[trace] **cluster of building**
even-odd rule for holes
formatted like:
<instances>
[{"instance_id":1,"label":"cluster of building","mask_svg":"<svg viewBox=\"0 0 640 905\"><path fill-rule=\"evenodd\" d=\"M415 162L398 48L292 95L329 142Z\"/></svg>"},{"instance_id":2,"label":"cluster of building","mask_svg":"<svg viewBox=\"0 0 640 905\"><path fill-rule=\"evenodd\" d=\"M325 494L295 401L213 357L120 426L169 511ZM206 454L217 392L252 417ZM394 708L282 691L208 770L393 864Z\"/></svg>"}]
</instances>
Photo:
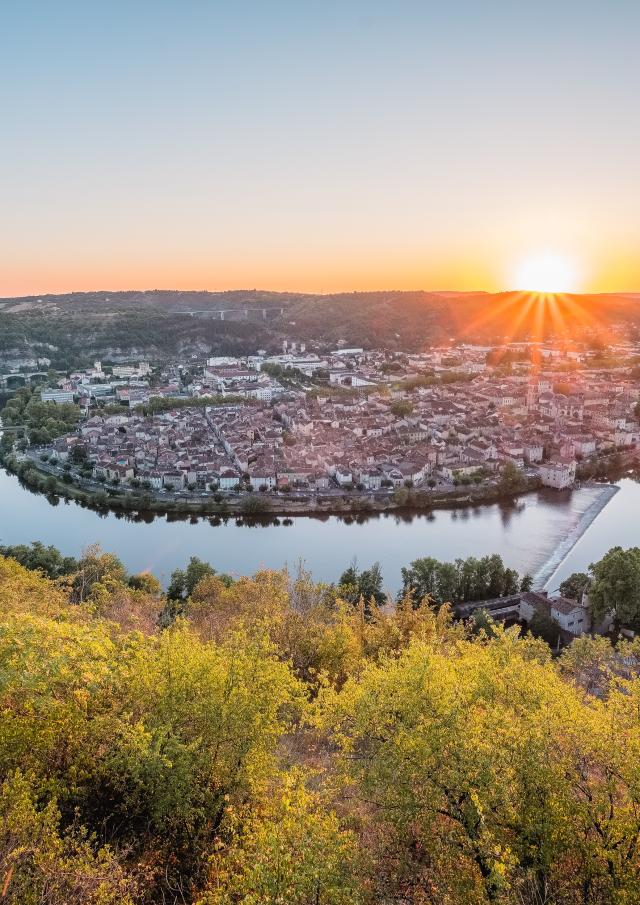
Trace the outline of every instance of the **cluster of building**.
<instances>
[{"instance_id":1,"label":"cluster of building","mask_svg":"<svg viewBox=\"0 0 640 905\"><path fill-rule=\"evenodd\" d=\"M135 365L116 365L104 371L101 361L95 361L93 367L73 372L58 382L57 387L42 389L41 396L44 402L67 403L73 402L80 405L86 413L97 404L120 403L129 407L141 406L149 402L152 397L179 398L181 394L181 388L178 370L170 374L165 373L165 382L151 387L150 378L153 369L148 362L140 362Z\"/></svg>"},{"instance_id":2,"label":"cluster of building","mask_svg":"<svg viewBox=\"0 0 640 905\"><path fill-rule=\"evenodd\" d=\"M535 616L541 616L557 627L557 642L559 646L568 643L576 637L595 629L602 633L610 627L608 618L601 626L593 626L587 596L583 599L576 600L557 595L551 595L544 591L526 591L505 597L456 605L455 610L456 616L461 619L468 619L483 610L492 620L509 624L519 623L530 626Z\"/></svg>"},{"instance_id":3,"label":"cluster of building","mask_svg":"<svg viewBox=\"0 0 640 905\"><path fill-rule=\"evenodd\" d=\"M74 373L41 394L44 401L80 403L88 416L76 435L64 438L55 445L54 454L63 460L74 445L82 444L98 477L147 480L153 488L190 486L229 489L243 483L262 490L298 486L311 490L355 486L367 491L437 482L456 483L491 479L507 462L540 476L543 484L562 489L575 481L577 462L636 445L639 429L634 410L638 394L631 367L638 350L629 344L614 350L623 367L601 368L590 362L591 353L572 349L509 347L510 367L505 368L493 349L469 345L405 354L342 348L323 355L286 343L281 354L269 356L263 351L243 359L211 358L202 363L172 364L153 375L149 363L115 366L106 373L99 362L86 371ZM155 397L195 402L193 408L179 407L145 418L134 410ZM105 401L121 405L122 414L99 414ZM229 399L226 405L202 407L203 396Z\"/></svg>"},{"instance_id":4,"label":"cluster of building","mask_svg":"<svg viewBox=\"0 0 640 905\"><path fill-rule=\"evenodd\" d=\"M637 379L632 375L633 347L616 350L624 365L602 370L590 364L588 356L568 370L577 353L558 361L557 355L522 356L505 369L487 347L463 346L409 356L344 348L323 356L286 348L278 357L260 353L245 359L213 358L196 367L190 364L187 380L180 364L164 370L154 388L149 385L149 365L115 368L103 382L99 365L62 383L55 401L70 401L60 393L86 404L88 415L76 434L56 442L53 455L64 461L74 446L82 446L97 478L147 481L152 488L234 489L239 485L262 491L299 487L310 491L354 487L369 492L398 487L492 481L507 463L539 477L544 485L560 489L573 485L578 462L636 446L640 430L634 410L638 399ZM193 407L180 407L145 417L135 412L139 399L158 395L195 401ZM104 386L109 386L123 413L101 414L86 403L99 398ZM231 397L225 405L203 405L211 395ZM43 390L43 399L56 395ZM114 387L115 378L125 383Z\"/></svg>"}]
</instances>

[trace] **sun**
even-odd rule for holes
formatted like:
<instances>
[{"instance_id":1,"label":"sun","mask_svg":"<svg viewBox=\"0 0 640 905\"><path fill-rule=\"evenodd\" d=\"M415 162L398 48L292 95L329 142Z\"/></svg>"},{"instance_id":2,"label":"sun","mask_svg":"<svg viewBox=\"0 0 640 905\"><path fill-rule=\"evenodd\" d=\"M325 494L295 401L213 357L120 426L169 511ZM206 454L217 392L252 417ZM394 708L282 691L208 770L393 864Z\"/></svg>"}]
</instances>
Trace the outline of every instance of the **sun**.
<instances>
[{"instance_id":1,"label":"sun","mask_svg":"<svg viewBox=\"0 0 640 905\"><path fill-rule=\"evenodd\" d=\"M549 252L529 257L523 260L515 271L515 289L541 293L563 293L577 291L577 271L573 263L569 258L562 255Z\"/></svg>"}]
</instances>

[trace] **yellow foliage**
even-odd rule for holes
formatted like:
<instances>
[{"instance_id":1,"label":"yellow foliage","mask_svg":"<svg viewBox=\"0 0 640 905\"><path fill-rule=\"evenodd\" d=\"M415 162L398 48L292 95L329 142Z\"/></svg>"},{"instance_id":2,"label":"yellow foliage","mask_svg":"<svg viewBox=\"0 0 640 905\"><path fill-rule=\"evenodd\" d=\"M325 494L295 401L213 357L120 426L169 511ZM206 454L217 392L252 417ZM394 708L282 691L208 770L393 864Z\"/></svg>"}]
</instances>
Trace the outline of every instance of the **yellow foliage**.
<instances>
[{"instance_id":1,"label":"yellow foliage","mask_svg":"<svg viewBox=\"0 0 640 905\"><path fill-rule=\"evenodd\" d=\"M39 613L43 615L57 615L64 611L68 598L68 590L63 582L55 583L36 572L28 570L15 561L0 556L0 616L16 613Z\"/></svg>"},{"instance_id":2,"label":"yellow foliage","mask_svg":"<svg viewBox=\"0 0 640 905\"><path fill-rule=\"evenodd\" d=\"M275 902L290 905L308 905L318 902L328 905L356 905L363 901L364 893L360 871L361 856L355 834L342 828L336 814L329 809L318 793L310 792L305 786L303 773L294 772L283 777L281 784L263 806L247 816L235 815L231 821L229 842L220 840L211 858L207 889L197 905L270 905Z\"/></svg>"},{"instance_id":3,"label":"yellow foliage","mask_svg":"<svg viewBox=\"0 0 640 905\"><path fill-rule=\"evenodd\" d=\"M448 611L403 600L393 609L344 602L306 576L266 571L231 584L207 575L184 603L184 614L160 631L157 612L176 614L146 586L130 588L117 561L96 549L69 583L51 581L0 558L0 892L9 903L65 905L182 901L210 905L345 905L349 903L406 902L412 905L635 905L640 899L640 648L636 642L613 647L602 639L582 639L555 661L545 643L499 627L473 637Z\"/></svg>"}]
</instances>

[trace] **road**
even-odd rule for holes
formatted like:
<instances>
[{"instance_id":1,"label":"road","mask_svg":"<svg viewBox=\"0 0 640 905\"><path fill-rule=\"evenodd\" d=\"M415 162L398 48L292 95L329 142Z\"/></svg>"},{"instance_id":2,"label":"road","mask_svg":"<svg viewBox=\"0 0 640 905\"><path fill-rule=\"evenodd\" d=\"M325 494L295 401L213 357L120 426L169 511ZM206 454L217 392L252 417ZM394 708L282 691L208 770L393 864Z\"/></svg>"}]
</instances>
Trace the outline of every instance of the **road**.
<instances>
[{"instance_id":1,"label":"road","mask_svg":"<svg viewBox=\"0 0 640 905\"><path fill-rule=\"evenodd\" d=\"M196 493L175 492L167 490L156 491L130 487L125 484L118 484L117 489L119 494L132 495L149 494L154 500L175 502L180 501L191 503L210 502L214 495L220 496L225 500L234 500L243 495L250 495L249 491L239 493L232 491L200 491ZM350 500L356 498L349 492L337 487L331 487L320 491L302 490L294 490L265 495L267 498L274 497L281 500L304 501L318 497ZM42 454L50 454L50 448L33 448L25 452L25 458L30 461L41 471L61 479L68 473L63 466L40 459ZM87 477L81 476L73 472L75 486L97 493L112 490L113 485ZM363 491L360 495L375 501L384 501L392 497L397 488L384 488L376 491ZM439 480L434 488L418 487L421 491L431 490L440 493L462 493L464 489Z\"/></svg>"}]
</instances>

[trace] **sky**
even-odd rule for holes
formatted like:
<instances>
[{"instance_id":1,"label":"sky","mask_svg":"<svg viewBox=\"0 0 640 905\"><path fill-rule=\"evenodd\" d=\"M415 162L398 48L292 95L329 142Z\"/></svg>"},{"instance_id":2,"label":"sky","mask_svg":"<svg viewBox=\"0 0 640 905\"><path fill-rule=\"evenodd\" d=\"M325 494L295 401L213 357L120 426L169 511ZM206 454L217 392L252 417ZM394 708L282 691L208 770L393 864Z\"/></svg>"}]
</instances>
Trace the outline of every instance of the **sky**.
<instances>
[{"instance_id":1,"label":"sky","mask_svg":"<svg viewBox=\"0 0 640 905\"><path fill-rule=\"evenodd\" d=\"M452 1L212 0L108 0L4 0L0 5L0 295L130 288L218 289L251 288L321 292L379 289L483 289L538 288L517 285L520 274L535 272L538 258L561 260L572 273L572 290L640 291L640 4L635 0Z\"/></svg>"}]
</instances>

